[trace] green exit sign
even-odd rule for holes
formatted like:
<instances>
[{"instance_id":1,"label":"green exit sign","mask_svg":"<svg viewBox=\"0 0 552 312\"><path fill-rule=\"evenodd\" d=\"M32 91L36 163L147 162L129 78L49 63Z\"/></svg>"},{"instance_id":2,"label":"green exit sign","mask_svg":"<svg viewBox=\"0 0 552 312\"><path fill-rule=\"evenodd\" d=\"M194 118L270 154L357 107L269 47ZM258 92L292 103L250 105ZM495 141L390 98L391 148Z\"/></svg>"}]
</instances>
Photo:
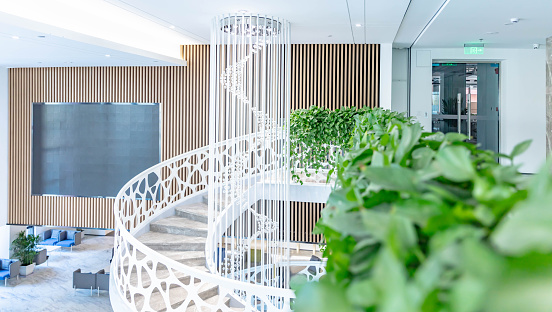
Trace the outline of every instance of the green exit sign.
<instances>
[{"instance_id":1,"label":"green exit sign","mask_svg":"<svg viewBox=\"0 0 552 312\"><path fill-rule=\"evenodd\" d=\"M484 47L464 47L464 54L484 54Z\"/></svg>"}]
</instances>

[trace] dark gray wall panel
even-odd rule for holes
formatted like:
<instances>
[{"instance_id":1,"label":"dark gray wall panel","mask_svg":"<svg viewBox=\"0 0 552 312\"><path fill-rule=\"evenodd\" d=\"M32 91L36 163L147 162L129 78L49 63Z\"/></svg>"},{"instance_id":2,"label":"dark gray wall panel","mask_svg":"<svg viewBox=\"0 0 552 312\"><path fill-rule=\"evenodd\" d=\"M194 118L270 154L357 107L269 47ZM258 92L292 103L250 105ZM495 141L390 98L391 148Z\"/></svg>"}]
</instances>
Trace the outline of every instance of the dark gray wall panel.
<instances>
[{"instance_id":1,"label":"dark gray wall panel","mask_svg":"<svg viewBox=\"0 0 552 312\"><path fill-rule=\"evenodd\" d=\"M112 103L33 103L32 185L32 195L48 194L93 197L114 197L126 182L142 171L158 163L160 159L159 108L158 104Z\"/></svg>"}]
</instances>

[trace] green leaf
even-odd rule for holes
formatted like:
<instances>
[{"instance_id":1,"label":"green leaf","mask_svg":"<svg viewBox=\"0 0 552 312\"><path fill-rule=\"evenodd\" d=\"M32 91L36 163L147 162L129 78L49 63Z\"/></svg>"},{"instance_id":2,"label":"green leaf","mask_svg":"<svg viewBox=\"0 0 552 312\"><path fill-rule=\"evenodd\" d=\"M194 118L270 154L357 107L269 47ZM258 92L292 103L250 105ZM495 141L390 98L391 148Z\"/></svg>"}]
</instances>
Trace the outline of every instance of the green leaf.
<instances>
[{"instance_id":1,"label":"green leaf","mask_svg":"<svg viewBox=\"0 0 552 312\"><path fill-rule=\"evenodd\" d=\"M467 140L469 138L465 135L460 133L452 132L450 132L445 134L445 141L450 142L459 142Z\"/></svg>"},{"instance_id":2,"label":"green leaf","mask_svg":"<svg viewBox=\"0 0 552 312\"><path fill-rule=\"evenodd\" d=\"M552 209L550 209L552 201L552 193L545 196L531 199L531 200L519 203L516 208L512 211L508 217L503 219L491 236L491 241L500 251L510 255L522 255L533 251L549 253L552 252Z\"/></svg>"},{"instance_id":3,"label":"green leaf","mask_svg":"<svg viewBox=\"0 0 552 312\"><path fill-rule=\"evenodd\" d=\"M373 306L378 302L378 294L373 282L370 280L362 280L364 281L355 282L351 283L347 290L347 299L354 305L366 308Z\"/></svg>"},{"instance_id":4,"label":"green leaf","mask_svg":"<svg viewBox=\"0 0 552 312\"><path fill-rule=\"evenodd\" d=\"M366 167L361 173L374 184L389 190L406 191L413 192L417 190L417 184L418 180L416 175L411 169L406 168L394 165L387 167Z\"/></svg>"},{"instance_id":5,"label":"green leaf","mask_svg":"<svg viewBox=\"0 0 552 312\"><path fill-rule=\"evenodd\" d=\"M329 282L328 279L322 278L319 283L309 283L305 285L297 291L297 297L293 305L293 310L297 312L333 312L337 311L348 312L353 312L357 311L347 299L346 293L344 287L336 287Z\"/></svg>"},{"instance_id":6,"label":"green leaf","mask_svg":"<svg viewBox=\"0 0 552 312\"><path fill-rule=\"evenodd\" d=\"M436 160L441 168L444 177L455 182L463 182L472 179L475 175L475 171L471 162L470 153L466 148L459 146L447 146L439 151L436 156Z\"/></svg>"},{"instance_id":7,"label":"green leaf","mask_svg":"<svg viewBox=\"0 0 552 312\"><path fill-rule=\"evenodd\" d=\"M526 151L528 149L532 142L532 140L527 140L520 143L515 146L510 154L510 158L515 158L515 157L520 155Z\"/></svg>"},{"instance_id":8,"label":"green leaf","mask_svg":"<svg viewBox=\"0 0 552 312\"><path fill-rule=\"evenodd\" d=\"M406 156L418 142L422 133L420 124L415 124L411 126L403 128L402 136L396 151L395 156L395 163L402 163Z\"/></svg>"},{"instance_id":9,"label":"green leaf","mask_svg":"<svg viewBox=\"0 0 552 312\"><path fill-rule=\"evenodd\" d=\"M431 162L436 152L431 149L428 147L423 147L421 148L415 149L412 153L413 164L413 168L418 170L426 168Z\"/></svg>"},{"instance_id":10,"label":"green leaf","mask_svg":"<svg viewBox=\"0 0 552 312\"><path fill-rule=\"evenodd\" d=\"M369 229L366 228L361 217L361 215L358 211L356 212L352 212L344 213L340 213L336 214L329 218L325 218L325 224L330 227L346 236L348 235L357 236L367 236L371 234Z\"/></svg>"}]
</instances>

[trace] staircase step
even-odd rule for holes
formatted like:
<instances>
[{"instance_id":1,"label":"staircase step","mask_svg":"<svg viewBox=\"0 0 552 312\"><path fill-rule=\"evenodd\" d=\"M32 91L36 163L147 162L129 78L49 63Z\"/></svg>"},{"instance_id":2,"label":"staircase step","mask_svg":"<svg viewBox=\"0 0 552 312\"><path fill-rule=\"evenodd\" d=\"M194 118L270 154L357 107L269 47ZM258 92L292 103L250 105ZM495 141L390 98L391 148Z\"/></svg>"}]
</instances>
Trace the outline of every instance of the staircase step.
<instances>
[{"instance_id":1,"label":"staircase step","mask_svg":"<svg viewBox=\"0 0 552 312\"><path fill-rule=\"evenodd\" d=\"M199 296L202 300L207 301L216 296L218 297L218 285L207 283L202 286L199 290ZM186 311L191 308L195 308L195 303L187 307L179 307L183 303L187 294L186 291L181 288L179 288L171 294L171 298L175 298L179 297L184 299L183 300L179 300L175 302L171 302L171 306L173 309L178 307L179 309L187 308ZM166 309L162 309L158 311L166 311ZM179 293L183 294L179 296ZM193 311L195 310L190 310Z\"/></svg>"},{"instance_id":2,"label":"staircase step","mask_svg":"<svg viewBox=\"0 0 552 312\"><path fill-rule=\"evenodd\" d=\"M198 203L177 207L175 209L175 213L177 216L200 222L207 224L208 222L208 205L205 203Z\"/></svg>"},{"instance_id":3,"label":"staircase step","mask_svg":"<svg viewBox=\"0 0 552 312\"><path fill-rule=\"evenodd\" d=\"M217 304L219 300L219 295L217 295L205 300L203 300L207 303L213 305ZM186 312L198 312L203 311L194 305L190 306L186 309ZM229 306L230 299L226 297L226 298L222 299L224 300L223 303L224 305Z\"/></svg>"},{"instance_id":4,"label":"staircase step","mask_svg":"<svg viewBox=\"0 0 552 312\"><path fill-rule=\"evenodd\" d=\"M171 299L171 307L175 308L184 302L187 295L186 290L180 287L170 287ZM208 300L218 295L218 285L206 283L199 289L199 297L204 300ZM157 311L167 311L167 308L161 308L164 304L164 298L158 290L154 290L151 295L150 299L150 303L153 309ZM140 297L136 302L136 306L142 306L143 304L144 297ZM186 308L181 306L179 310ZM193 305L188 307L188 308L193 307Z\"/></svg>"},{"instance_id":5,"label":"staircase step","mask_svg":"<svg viewBox=\"0 0 552 312\"><path fill-rule=\"evenodd\" d=\"M172 216L150 223L150 231L164 233L180 235L194 236L207 237L208 230L207 228L207 224L205 223L192 220L178 216Z\"/></svg>"},{"instance_id":6,"label":"staircase step","mask_svg":"<svg viewBox=\"0 0 552 312\"><path fill-rule=\"evenodd\" d=\"M225 195L224 198L221 199L219 198L217 205L220 209L220 207L225 207L226 205L226 204L231 202L231 200L230 198L226 199ZM203 198L203 203L208 204L208 195L204 195Z\"/></svg>"},{"instance_id":7,"label":"staircase step","mask_svg":"<svg viewBox=\"0 0 552 312\"><path fill-rule=\"evenodd\" d=\"M205 266L206 262L204 251L163 251L157 251L157 252L171 259L184 264L188 266Z\"/></svg>"},{"instance_id":8,"label":"staircase step","mask_svg":"<svg viewBox=\"0 0 552 312\"><path fill-rule=\"evenodd\" d=\"M205 246L206 238L202 237L195 237L183 235L170 234L150 231L138 237L138 240L147 246L157 251L200 251L204 250Z\"/></svg>"}]
</instances>

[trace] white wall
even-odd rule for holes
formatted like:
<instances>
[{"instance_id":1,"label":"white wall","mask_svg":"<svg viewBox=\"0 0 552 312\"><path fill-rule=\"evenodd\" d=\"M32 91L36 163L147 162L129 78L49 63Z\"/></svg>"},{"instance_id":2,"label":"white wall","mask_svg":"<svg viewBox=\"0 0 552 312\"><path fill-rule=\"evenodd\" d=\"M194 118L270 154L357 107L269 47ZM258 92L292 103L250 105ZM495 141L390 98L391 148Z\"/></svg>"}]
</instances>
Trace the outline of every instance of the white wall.
<instances>
[{"instance_id":1,"label":"white wall","mask_svg":"<svg viewBox=\"0 0 552 312\"><path fill-rule=\"evenodd\" d=\"M408 82L408 49L393 49L392 54L392 84L391 107L393 111L403 112L407 112Z\"/></svg>"},{"instance_id":2,"label":"white wall","mask_svg":"<svg viewBox=\"0 0 552 312\"><path fill-rule=\"evenodd\" d=\"M532 173L544 164L546 156L545 146L546 122L545 96L546 88L545 57L545 49L485 49L485 55L464 55L462 47L454 49L413 49L411 67L411 114L421 122L425 129L431 129L431 88L432 62L441 61L453 62L458 61L496 61L500 63L500 152L509 154L516 144L524 140L533 139L532 145L529 150L517 159L516 163L524 163L520 171Z\"/></svg>"},{"instance_id":3,"label":"white wall","mask_svg":"<svg viewBox=\"0 0 552 312\"><path fill-rule=\"evenodd\" d=\"M9 258L10 230L10 226L6 225L7 221L8 189L8 72L7 68L0 67L0 258Z\"/></svg>"},{"instance_id":4,"label":"white wall","mask_svg":"<svg viewBox=\"0 0 552 312\"><path fill-rule=\"evenodd\" d=\"M386 109L391 109L392 89L392 66L393 62L392 60L393 56L391 43L381 43L380 46L380 86L379 99L380 107Z\"/></svg>"}]
</instances>

